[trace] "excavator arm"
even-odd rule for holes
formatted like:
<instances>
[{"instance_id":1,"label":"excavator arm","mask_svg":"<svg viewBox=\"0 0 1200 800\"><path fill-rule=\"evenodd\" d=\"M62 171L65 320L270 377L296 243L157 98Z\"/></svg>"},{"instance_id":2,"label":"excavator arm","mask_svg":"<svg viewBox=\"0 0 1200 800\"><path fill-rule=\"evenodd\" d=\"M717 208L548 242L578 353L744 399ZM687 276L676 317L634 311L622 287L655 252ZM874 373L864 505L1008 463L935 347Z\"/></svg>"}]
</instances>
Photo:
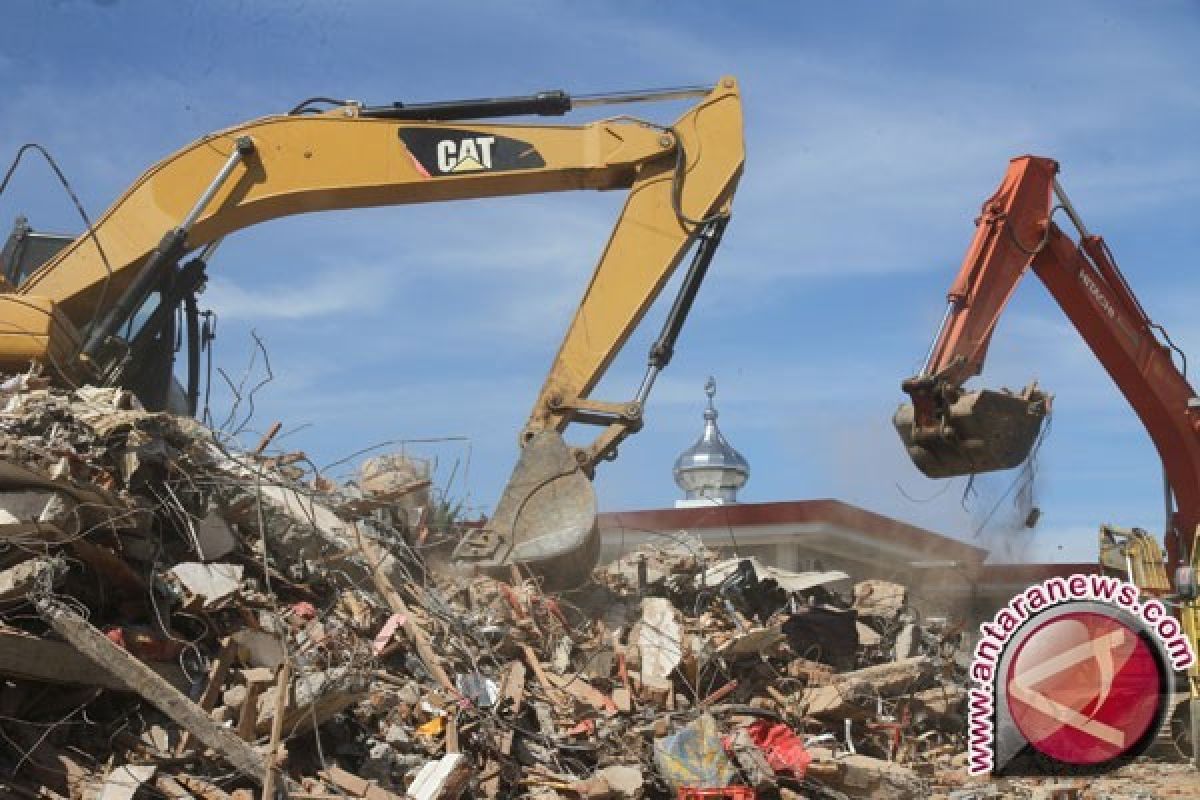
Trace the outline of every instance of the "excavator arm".
<instances>
[{"instance_id":1,"label":"excavator arm","mask_svg":"<svg viewBox=\"0 0 1200 800\"><path fill-rule=\"evenodd\" d=\"M963 383L983 370L987 347L998 320L1022 275L1031 267L1116 384L1145 427L1161 457L1177 506L1171 531L1191 536L1200 520L1200 412L1194 391L1172 357L1172 349L1157 338L1155 327L1130 288L1101 236L1090 234L1057 181L1058 163L1046 158L1026 156L1014 159L998 191L985 203L971 245L949 293L946 315L921 373L902 384L913 401L897 424L918 467L933 478L1016 466L1027 456L1034 437L1025 435L1016 446L1002 437L1027 428L1018 418L1031 418L1035 434L1050 399L1036 390L1021 396L1008 394L1001 413L981 412L979 421L955 417L956 406L969 405ZM1051 218L1061 208L1080 235L1078 243L1066 235ZM1018 454L1016 461L994 458L995 451ZM975 441L960 432L973 426ZM999 429L978 433L999 420ZM956 451L972 451L958 458Z\"/></svg>"},{"instance_id":2,"label":"excavator arm","mask_svg":"<svg viewBox=\"0 0 1200 800\"><path fill-rule=\"evenodd\" d=\"M40 361L62 380L119 384L140 366L127 332L136 313L156 295L166 308L151 319L174 320L173 307L201 282L206 258L225 235L267 220L305 212L585 189L627 189L628 198L520 436L521 457L490 525L464 542L458 557L489 566L529 561L562 586L584 577L598 552L591 474L598 460L614 457L618 443L641 427L643 403L657 373L669 361L674 342L725 225L744 158L740 97L735 80L726 76L713 87L572 99L559 91L523 98L371 108L348 102L321 113L296 113L259 119L202 138L151 167L85 233L0 298L0 369L15 370ZM588 396L687 253L693 260L639 388L631 398L609 403ZM579 126L492 123L479 118L534 113L559 114L580 105L687 97L702 98L670 127L620 117ZM572 423L600 425L601 433L585 447L567 447L561 433Z\"/></svg>"},{"instance_id":3,"label":"excavator arm","mask_svg":"<svg viewBox=\"0 0 1200 800\"><path fill-rule=\"evenodd\" d=\"M912 400L897 412L894 422L915 464L929 477L946 477L1017 466L1028 456L1051 399L1033 387L1020 394L964 390L963 383L981 372L993 331L1020 278L1031 267L1123 394L1151 437L1163 464L1167 487L1166 549L1168 566L1183 565L1172 588L1164 576L1161 548L1142 531L1125 532L1105 526L1101 533L1102 560L1126 564L1130 575L1145 592L1179 594L1179 615L1194 649L1200 645L1200 607L1197 603L1198 533L1200 522L1200 400L1171 354L1173 349L1132 292L1102 237L1089 232L1057 180L1058 164L1049 158L1023 156L1012 160L999 190L984 204L973 240L950 291L946 313L920 373L901 384ZM1193 741L1200 738L1200 671L1191 670ZM1078 242L1067 236L1052 219L1061 209L1079 236Z\"/></svg>"}]
</instances>

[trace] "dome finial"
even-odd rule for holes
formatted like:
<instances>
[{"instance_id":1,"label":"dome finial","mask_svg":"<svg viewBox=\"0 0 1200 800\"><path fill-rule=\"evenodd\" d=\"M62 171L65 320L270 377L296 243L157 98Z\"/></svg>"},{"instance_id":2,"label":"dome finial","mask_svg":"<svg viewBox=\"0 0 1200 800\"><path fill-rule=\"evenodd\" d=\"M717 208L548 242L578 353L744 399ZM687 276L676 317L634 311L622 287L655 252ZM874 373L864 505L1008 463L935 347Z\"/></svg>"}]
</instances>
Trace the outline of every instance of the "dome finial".
<instances>
[{"instance_id":1,"label":"dome finial","mask_svg":"<svg viewBox=\"0 0 1200 800\"><path fill-rule=\"evenodd\" d=\"M676 459L674 470L675 481L686 493L686 498L676 505L705 505L735 503L737 491L745 484L749 476L749 464L723 437L716 423L718 414L715 406L716 380L710 375L703 387L708 401L703 416L705 423L703 432L699 440Z\"/></svg>"},{"instance_id":2,"label":"dome finial","mask_svg":"<svg viewBox=\"0 0 1200 800\"><path fill-rule=\"evenodd\" d=\"M704 413L704 418L711 421L716 419L718 415L714 402L716 390L716 382L714 377L709 375L705 384L704 389L708 399L708 406Z\"/></svg>"}]
</instances>

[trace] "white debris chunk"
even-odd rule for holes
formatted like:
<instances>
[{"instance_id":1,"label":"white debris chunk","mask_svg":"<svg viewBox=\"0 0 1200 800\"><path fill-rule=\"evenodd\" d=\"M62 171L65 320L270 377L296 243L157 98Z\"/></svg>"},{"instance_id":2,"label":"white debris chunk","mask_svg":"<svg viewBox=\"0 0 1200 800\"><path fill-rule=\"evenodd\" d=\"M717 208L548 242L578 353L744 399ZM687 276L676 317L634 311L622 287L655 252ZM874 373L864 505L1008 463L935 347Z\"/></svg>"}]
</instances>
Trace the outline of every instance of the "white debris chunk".
<instances>
[{"instance_id":1,"label":"white debris chunk","mask_svg":"<svg viewBox=\"0 0 1200 800\"><path fill-rule=\"evenodd\" d=\"M662 689L672 687L670 675L682 660L682 628L679 611L666 598L648 597L642 601L643 615L638 627L636 642L640 652L642 682L651 687Z\"/></svg>"},{"instance_id":2,"label":"white debris chunk","mask_svg":"<svg viewBox=\"0 0 1200 800\"><path fill-rule=\"evenodd\" d=\"M177 579L190 596L198 598L205 609L216 608L235 595L241 586L244 568L240 565L221 563L208 564L197 562L182 562L173 567L167 574Z\"/></svg>"},{"instance_id":3,"label":"white debris chunk","mask_svg":"<svg viewBox=\"0 0 1200 800\"><path fill-rule=\"evenodd\" d=\"M125 765L115 767L110 771L106 778L100 794L99 800L132 800L139 788L154 776L157 768L153 765Z\"/></svg>"}]
</instances>

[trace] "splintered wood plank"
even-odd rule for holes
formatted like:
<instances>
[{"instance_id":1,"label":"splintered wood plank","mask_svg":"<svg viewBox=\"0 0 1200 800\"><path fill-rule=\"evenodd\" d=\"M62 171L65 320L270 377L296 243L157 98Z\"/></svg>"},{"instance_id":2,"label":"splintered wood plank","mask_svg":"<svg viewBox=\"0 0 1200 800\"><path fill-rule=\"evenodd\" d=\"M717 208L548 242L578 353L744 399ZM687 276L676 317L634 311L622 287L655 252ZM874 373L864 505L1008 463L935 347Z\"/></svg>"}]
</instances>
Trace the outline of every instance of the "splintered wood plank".
<instances>
[{"instance_id":1,"label":"splintered wood plank","mask_svg":"<svg viewBox=\"0 0 1200 800\"><path fill-rule=\"evenodd\" d=\"M38 613L82 654L123 684L127 690L138 694L210 748L241 773L261 785L265 769L264 759L253 747L219 725L203 710L147 666L116 645L84 619L61 603L48 599L40 599L37 603Z\"/></svg>"},{"instance_id":2,"label":"splintered wood plank","mask_svg":"<svg viewBox=\"0 0 1200 800\"><path fill-rule=\"evenodd\" d=\"M216 701L220 696L237 651L237 646L233 639L227 636L222 639L219 651L210 668L206 686L198 702L199 707L205 712L209 712L214 708ZM177 748L177 753L182 754L190 747L192 737L191 732L184 730Z\"/></svg>"},{"instance_id":3,"label":"splintered wood plank","mask_svg":"<svg viewBox=\"0 0 1200 800\"><path fill-rule=\"evenodd\" d=\"M524 697L525 667L521 662L513 661L507 667L501 682L497 696L496 709L498 713L507 713L514 718L520 712ZM480 783L480 789L487 798L495 798L499 793L501 778L501 765L499 761L489 759L482 770L490 776ZM500 738L499 749L503 755L509 755L512 749L515 733L511 728L507 728Z\"/></svg>"}]
</instances>

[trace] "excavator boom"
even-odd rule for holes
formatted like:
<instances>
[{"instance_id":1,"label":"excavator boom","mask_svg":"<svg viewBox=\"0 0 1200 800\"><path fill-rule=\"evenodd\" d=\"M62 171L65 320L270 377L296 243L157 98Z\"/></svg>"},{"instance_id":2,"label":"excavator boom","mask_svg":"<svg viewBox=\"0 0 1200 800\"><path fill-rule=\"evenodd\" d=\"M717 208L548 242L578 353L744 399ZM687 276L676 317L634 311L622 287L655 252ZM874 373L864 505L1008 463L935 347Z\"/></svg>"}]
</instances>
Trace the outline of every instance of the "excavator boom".
<instances>
[{"instance_id":1,"label":"excavator boom","mask_svg":"<svg viewBox=\"0 0 1200 800\"><path fill-rule=\"evenodd\" d=\"M458 557L491 567L519 561L535 563L560 586L580 580L590 569L598 550L591 476L598 461L614 457L618 443L641 427L643 403L657 373L669 361L674 342L727 221L744 157L740 97L735 79L727 77L712 86L573 98L559 91L526 97L371 107L349 102L316 113L305 103L290 114L259 119L204 137L149 168L85 233L0 295L0 370L19 370L40 362L61 380L130 386L152 396L170 377L170 368L152 369L149 354L174 337L175 310L182 304L194 313L194 292L203 285L205 261L223 236L273 218L306 212L584 189L625 189L629 196L518 440L523 451L490 525L465 540ZM591 399L591 391L687 253L693 262L637 392L616 402ZM483 118L529 114L559 115L579 105L700 97L673 125L663 126L623 117L578 126L494 123ZM598 425L602 430L589 445L568 446L561 436L570 423ZM158 299L148 327L131 336L133 320Z\"/></svg>"},{"instance_id":2,"label":"excavator boom","mask_svg":"<svg viewBox=\"0 0 1200 800\"><path fill-rule=\"evenodd\" d=\"M1058 164L1051 159L1027 156L1014 159L998 191L984 205L972 243L949 293L947 314L921 373L902 383L912 402L897 413L897 427L917 465L936 478L1018 465L1028 452L1049 404L1049 396L1033 387L1020 394L985 391L981 394L1001 396L1001 402L986 403L962 387L965 381L982 371L987 348L998 320L1022 275L1031 267L1116 384L1145 427L1161 457L1178 510L1170 528L1191 537L1200 521L1200 413L1194 390L1173 360L1171 348L1159 340L1153 323L1130 288L1102 238L1089 232L1057 180ZM1061 208L1079 234L1078 243L1066 235L1051 218ZM978 431L1013 431L1011 437L978 435ZM1168 535L1168 546L1178 536Z\"/></svg>"},{"instance_id":3,"label":"excavator boom","mask_svg":"<svg viewBox=\"0 0 1200 800\"><path fill-rule=\"evenodd\" d=\"M1033 386L1022 393L964 390L963 382L982 371L987 348L999 317L1025 271L1031 267L1116 384L1147 431L1161 459L1166 480L1167 518L1165 523L1166 567L1180 567L1169 582L1160 546L1143 531L1102 527L1100 538L1102 565L1126 572L1144 593L1177 596L1179 618L1194 650L1200 650L1200 589L1195 578L1200 567L1200 400L1173 357L1174 348L1160 327L1154 324L1130 288L1103 239L1088 230L1057 179L1058 164L1051 159L1027 156L1013 159L998 191L985 203L969 250L949 293L947 311L921 373L901 384L912 400L900 408L893 421L916 466L933 478L1018 466L1028 456L1049 405L1049 397ZM1190 669L1192 743L1200 764L1200 666ZM1078 242L1067 236L1051 218L1061 209L1078 234Z\"/></svg>"}]
</instances>

